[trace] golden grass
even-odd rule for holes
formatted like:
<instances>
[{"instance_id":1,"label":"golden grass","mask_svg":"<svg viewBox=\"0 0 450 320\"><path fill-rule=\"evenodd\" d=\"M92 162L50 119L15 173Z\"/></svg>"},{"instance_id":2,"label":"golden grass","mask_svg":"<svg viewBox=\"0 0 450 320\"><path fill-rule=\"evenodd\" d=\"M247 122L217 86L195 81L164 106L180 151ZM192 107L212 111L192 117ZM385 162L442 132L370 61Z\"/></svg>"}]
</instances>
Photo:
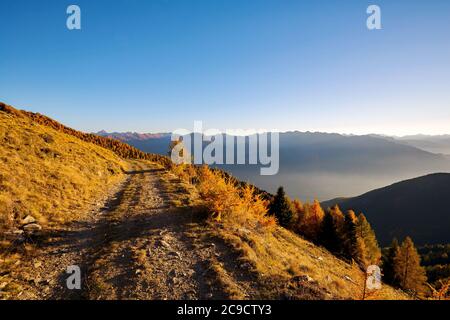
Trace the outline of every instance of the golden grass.
<instances>
[{"instance_id":1,"label":"golden grass","mask_svg":"<svg viewBox=\"0 0 450 320\"><path fill-rule=\"evenodd\" d=\"M330 299L362 299L363 291L363 285L365 280L363 272L355 265L350 264L336 257L326 250L311 243L284 228L278 227L273 230L243 228L228 222L223 224L221 228L217 228L217 235L239 252L242 260L249 263L256 274L261 278L276 278L280 281L290 282L294 276L309 276L317 287L324 291ZM384 284L381 290L371 292L367 292L366 299L408 299L407 295Z\"/></svg>"},{"instance_id":2,"label":"golden grass","mask_svg":"<svg viewBox=\"0 0 450 320\"><path fill-rule=\"evenodd\" d=\"M83 210L111 186L119 181L123 176L122 171L127 167L126 163L110 151L90 143L84 142L76 138L47 127L33 123L28 118L18 117L0 111L0 229L11 228L27 215L33 215L39 223L44 225L48 222L64 222L79 219Z\"/></svg>"},{"instance_id":3,"label":"golden grass","mask_svg":"<svg viewBox=\"0 0 450 320\"><path fill-rule=\"evenodd\" d=\"M277 298L281 291L284 296L303 299L362 299L365 280L364 274L359 267L338 258L323 248L315 245L292 232L276 225L273 217L267 215L267 203L254 193L250 187L239 189L220 174L205 168L200 173L198 188L199 193L211 215L210 220L214 235L222 239L240 255L240 264L248 263L252 271L262 283L260 291L267 289L267 293L261 292L261 297ZM382 289L374 292L366 292L366 299L408 299L407 295L384 284ZM305 290L289 284L300 276L307 280L303 285ZM226 276L222 278L228 287L232 287ZM216 274L222 274L220 265L216 265ZM294 287L295 292L289 292Z\"/></svg>"},{"instance_id":4,"label":"golden grass","mask_svg":"<svg viewBox=\"0 0 450 320\"><path fill-rule=\"evenodd\" d=\"M245 293L242 291L236 283L230 276L222 265L222 264L217 261L210 261L209 265L209 269L211 273L214 280L214 286L222 291L226 295L227 299L240 300L244 300L246 297Z\"/></svg>"}]
</instances>

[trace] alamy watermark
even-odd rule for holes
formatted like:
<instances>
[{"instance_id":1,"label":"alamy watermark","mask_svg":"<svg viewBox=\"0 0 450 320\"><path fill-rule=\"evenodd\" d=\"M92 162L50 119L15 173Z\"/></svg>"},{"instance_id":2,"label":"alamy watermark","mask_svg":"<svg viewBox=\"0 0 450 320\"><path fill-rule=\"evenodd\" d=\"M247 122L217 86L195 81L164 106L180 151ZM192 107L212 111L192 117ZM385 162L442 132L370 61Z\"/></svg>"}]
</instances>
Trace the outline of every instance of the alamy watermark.
<instances>
[{"instance_id":1,"label":"alamy watermark","mask_svg":"<svg viewBox=\"0 0 450 320\"><path fill-rule=\"evenodd\" d=\"M377 5L369 5L366 11L369 16L366 21L366 25L369 30L378 30L382 29L381 20L381 10L379 6Z\"/></svg>"},{"instance_id":2,"label":"alamy watermark","mask_svg":"<svg viewBox=\"0 0 450 320\"><path fill-rule=\"evenodd\" d=\"M367 289L374 290L380 290L382 287L382 283L381 278L382 276L380 267L376 265L371 265L367 268L366 273L367 274L366 285Z\"/></svg>"},{"instance_id":3,"label":"alamy watermark","mask_svg":"<svg viewBox=\"0 0 450 320\"><path fill-rule=\"evenodd\" d=\"M260 175L274 175L278 173L279 167L279 133L274 130L269 131L259 130L227 130L223 133L216 129L203 130L203 123L200 121L194 121L194 131L183 129L174 130L171 136L171 142L181 142L174 145L171 151L171 158L174 163L218 165L223 164L236 164L241 165L248 164L261 166L260 171Z\"/></svg>"},{"instance_id":4,"label":"alamy watermark","mask_svg":"<svg viewBox=\"0 0 450 320\"><path fill-rule=\"evenodd\" d=\"M79 5L72 4L67 7L66 12L69 16L68 16L66 21L66 25L69 30L81 30L81 9ZM378 30L382 29L381 22L381 10L379 6L372 4L367 7L366 12L369 16L366 21L366 25L369 30Z\"/></svg>"},{"instance_id":5,"label":"alamy watermark","mask_svg":"<svg viewBox=\"0 0 450 320\"><path fill-rule=\"evenodd\" d=\"M66 273L71 275L67 277L66 282L66 287L70 290L80 290L81 288L81 270L79 266L77 265L71 265L66 268Z\"/></svg>"},{"instance_id":6,"label":"alamy watermark","mask_svg":"<svg viewBox=\"0 0 450 320\"><path fill-rule=\"evenodd\" d=\"M68 16L66 21L66 25L69 30L81 30L81 10L79 6L77 5L71 5L67 7L66 12L69 16Z\"/></svg>"}]
</instances>

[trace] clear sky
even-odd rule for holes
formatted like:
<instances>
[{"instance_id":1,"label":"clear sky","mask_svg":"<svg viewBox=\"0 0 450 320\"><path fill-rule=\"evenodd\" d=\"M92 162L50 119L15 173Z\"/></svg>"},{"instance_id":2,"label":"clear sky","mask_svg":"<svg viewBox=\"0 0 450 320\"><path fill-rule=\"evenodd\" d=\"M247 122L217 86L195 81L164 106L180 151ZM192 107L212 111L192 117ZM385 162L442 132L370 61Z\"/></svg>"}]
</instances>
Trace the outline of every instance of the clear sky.
<instances>
[{"instance_id":1,"label":"clear sky","mask_svg":"<svg viewBox=\"0 0 450 320\"><path fill-rule=\"evenodd\" d=\"M169 131L179 128L192 129L194 120L202 120L207 128L228 129L247 128L355 133L411 134L416 133L450 133L450 0L409 1L405 0L338 0L334 1L266 0L33 0L0 0L0 100L18 107L46 114L72 127L86 131L98 130L152 132ZM370 3L381 6L382 30L369 31L366 27L366 8ZM66 27L66 7L74 3L81 7L82 30L69 31Z\"/></svg>"}]
</instances>

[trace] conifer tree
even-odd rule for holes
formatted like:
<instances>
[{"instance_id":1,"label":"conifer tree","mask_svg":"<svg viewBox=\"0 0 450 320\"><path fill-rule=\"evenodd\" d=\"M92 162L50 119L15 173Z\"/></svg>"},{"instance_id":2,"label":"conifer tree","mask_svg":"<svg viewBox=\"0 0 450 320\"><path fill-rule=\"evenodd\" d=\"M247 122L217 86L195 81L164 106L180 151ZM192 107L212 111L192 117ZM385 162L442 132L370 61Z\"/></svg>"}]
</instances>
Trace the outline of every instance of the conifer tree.
<instances>
[{"instance_id":1,"label":"conifer tree","mask_svg":"<svg viewBox=\"0 0 450 320\"><path fill-rule=\"evenodd\" d=\"M341 231L343 223L344 217L338 206L337 205L332 208L330 208L326 211L322 222L320 235L319 238L321 244L331 252L336 253L340 253L342 249Z\"/></svg>"},{"instance_id":2,"label":"conifer tree","mask_svg":"<svg viewBox=\"0 0 450 320\"><path fill-rule=\"evenodd\" d=\"M397 279L395 277L394 264L394 260L398 253L400 249L398 241L396 238L394 238L389 248L388 248L383 256L382 267L383 268L384 280L387 283L395 286L398 285Z\"/></svg>"},{"instance_id":3,"label":"conifer tree","mask_svg":"<svg viewBox=\"0 0 450 320\"><path fill-rule=\"evenodd\" d=\"M311 241L318 242L321 230L322 224L323 219L325 214L318 201L316 199L312 204L306 203L304 204L296 226L296 231L302 235L306 238Z\"/></svg>"},{"instance_id":4,"label":"conifer tree","mask_svg":"<svg viewBox=\"0 0 450 320\"><path fill-rule=\"evenodd\" d=\"M363 213L360 213L358 217L357 226L357 231L359 236L364 242L366 250L366 256L365 258L368 264L376 265L379 264L381 256L381 251L378 244L375 234L369 223Z\"/></svg>"},{"instance_id":5,"label":"conifer tree","mask_svg":"<svg viewBox=\"0 0 450 320\"><path fill-rule=\"evenodd\" d=\"M313 224L316 229L317 236L320 231L320 229L325 213L321 206L319 201L316 199L315 199L311 207L312 212L311 219L311 224Z\"/></svg>"},{"instance_id":6,"label":"conifer tree","mask_svg":"<svg viewBox=\"0 0 450 320\"><path fill-rule=\"evenodd\" d=\"M423 292L425 288L425 283L427 279L425 269L420 264L420 257L411 238L410 237L406 237L396 254L394 261L394 270L395 276L401 288L411 291L417 294L419 294Z\"/></svg>"},{"instance_id":7,"label":"conifer tree","mask_svg":"<svg viewBox=\"0 0 450 320\"><path fill-rule=\"evenodd\" d=\"M289 199L286 195L283 187L280 186L277 191L277 192L272 201L269 208L269 213L276 217L279 224L284 227L290 227L292 222L293 216L293 212L291 203Z\"/></svg>"},{"instance_id":8,"label":"conifer tree","mask_svg":"<svg viewBox=\"0 0 450 320\"><path fill-rule=\"evenodd\" d=\"M360 267L364 269L368 266L367 255L367 250L363 239L359 235L357 226L358 220L354 211L350 210L345 214L344 225L344 230L345 234L344 243L344 256L349 259L353 259Z\"/></svg>"}]
</instances>

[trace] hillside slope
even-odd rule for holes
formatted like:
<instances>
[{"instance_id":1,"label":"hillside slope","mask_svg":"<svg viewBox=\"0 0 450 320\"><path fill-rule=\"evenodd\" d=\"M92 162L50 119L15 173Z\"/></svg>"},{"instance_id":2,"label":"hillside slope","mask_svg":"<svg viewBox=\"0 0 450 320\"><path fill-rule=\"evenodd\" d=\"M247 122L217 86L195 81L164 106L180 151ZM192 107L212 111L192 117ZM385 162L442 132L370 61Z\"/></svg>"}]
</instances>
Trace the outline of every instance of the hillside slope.
<instances>
[{"instance_id":1,"label":"hillside slope","mask_svg":"<svg viewBox=\"0 0 450 320\"><path fill-rule=\"evenodd\" d=\"M351 209L364 212L374 228L380 241L384 244L389 243L393 237L402 238L406 236L411 236L417 244L450 243L450 212L448 208L448 200L450 196L450 173L436 173L408 180L402 181L386 187L371 191L357 197L352 198L331 200L323 203L325 207L337 204L343 209Z\"/></svg>"},{"instance_id":2,"label":"hillside slope","mask_svg":"<svg viewBox=\"0 0 450 320\"><path fill-rule=\"evenodd\" d=\"M10 108L0 112L2 148L0 169L2 200L9 206L2 206L3 228L19 230L22 217L32 214L44 228L40 233L24 237L17 234L2 233L0 244L0 298L12 299L230 299L361 299L365 276L359 268L337 258L325 250L278 226L267 228L251 219L245 224L246 209L227 220L212 219L210 209L196 186L181 179L174 168L146 160L124 159L95 143L116 149L119 154L144 158L153 156L123 153L128 148L118 142L86 141L87 136L43 116L34 117ZM66 266L80 265L83 276L82 291L66 290ZM406 295L384 285L382 290L370 293L369 299L405 299ZM223 186L212 184L212 194Z\"/></svg>"},{"instance_id":3,"label":"hillside slope","mask_svg":"<svg viewBox=\"0 0 450 320\"><path fill-rule=\"evenodd\" d=\"M85 142L44 125L37 124L29 118L3 111L0 107L0 229L4 230L19 226L22 219L29 215L35 217L40 225L50 222L57 222L75 220L80 218L79 213L98 198L105 190L118 183L123 177L123 171L128 166L125 162L112 152L90 143Z\"/></svg>"}]
</instances>

